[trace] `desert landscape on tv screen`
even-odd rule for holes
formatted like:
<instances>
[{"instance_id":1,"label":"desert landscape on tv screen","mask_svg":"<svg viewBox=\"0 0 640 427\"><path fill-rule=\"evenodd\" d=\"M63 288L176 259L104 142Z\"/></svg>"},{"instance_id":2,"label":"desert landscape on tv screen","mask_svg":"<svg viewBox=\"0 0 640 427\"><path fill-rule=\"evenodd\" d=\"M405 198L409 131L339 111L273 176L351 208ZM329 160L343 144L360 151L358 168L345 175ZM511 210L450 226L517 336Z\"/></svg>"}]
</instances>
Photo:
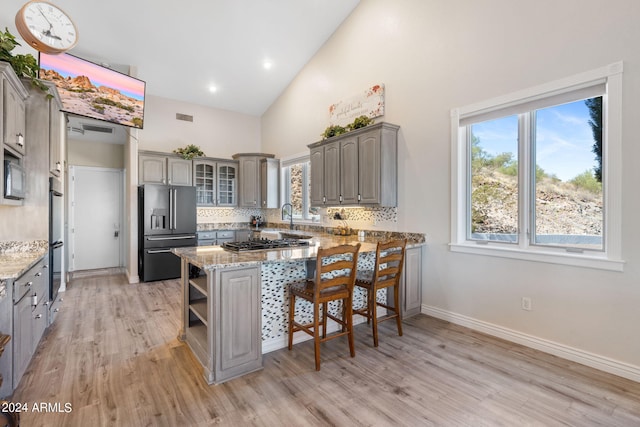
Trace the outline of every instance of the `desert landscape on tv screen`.
<instances>
[{"instance_id":1,"label":"desert landscape on tv screen","mask_svg":"<svg viewBox=\"0 0 640 427\"><path fill-rule=\"evenodd\" d=\"M145 82L67 54L53 55L40 54L40 79L50 81L56 85L63 104L63 111L82 116L142 129L143 125Z\"/></svg>"}]
</instances>

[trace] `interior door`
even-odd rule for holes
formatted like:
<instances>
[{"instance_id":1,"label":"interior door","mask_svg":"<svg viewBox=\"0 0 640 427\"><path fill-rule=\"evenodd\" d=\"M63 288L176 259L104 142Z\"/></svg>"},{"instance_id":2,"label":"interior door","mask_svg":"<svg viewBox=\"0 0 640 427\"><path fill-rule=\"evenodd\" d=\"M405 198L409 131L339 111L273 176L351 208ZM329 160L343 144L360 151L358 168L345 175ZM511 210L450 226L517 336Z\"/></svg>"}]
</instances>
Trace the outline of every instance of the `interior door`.
<instances>
[{"instance_id":1,"label":"interior door","mask_svg":"<svg viewBox=\"0 0 640 427\"><path fill-rule=\"evenodd\" d=\"M121 267L120 255L121 245L120 233L123 199L123 171L116 169L70 166L70 225L69 229L71 250L70 261L70 271L86 270Z\"/></svg>"}]
</instances>

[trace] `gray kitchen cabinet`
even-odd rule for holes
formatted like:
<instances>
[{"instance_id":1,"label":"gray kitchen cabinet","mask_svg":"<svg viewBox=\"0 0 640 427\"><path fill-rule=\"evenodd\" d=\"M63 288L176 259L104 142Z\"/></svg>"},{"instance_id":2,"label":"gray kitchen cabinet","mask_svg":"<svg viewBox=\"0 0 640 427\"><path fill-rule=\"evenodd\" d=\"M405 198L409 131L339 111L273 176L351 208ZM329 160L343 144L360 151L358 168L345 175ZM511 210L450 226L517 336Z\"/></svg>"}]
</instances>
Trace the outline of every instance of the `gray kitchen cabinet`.
<instances>
[{"instance_id":1,"label":"gray kitchen cabinet","mask_svg":"<svg viewBox=\"0 0 640 427\"><path fill-rule=\"evenodd\" d=\"M238 207L261 208L262 206L261 168L260 160L275 157L271 154L238 153L233 155L232 158L239 161L239 180L238 203Z\"/></svg>"},{"instance_id":2,"label":"gray kitchen cabinet","mask_svg":"<svg viewBox=\"0 0 640 427\"><path fill-rule=\"evenodd\" d=\"M218 384L247 373L262 369L261 300L260 270L258 266L206 270L202 270L183 259L182 263L184 298L183 337L204 369L204 377L208 384Z\"/></svg>"},{"instance_id":3,"label":"gray kitchen cabinet","mask_svg":"<svg viewBox=\"0 0 640 427\"><path fill-rule=\"evenodd\" d=\"M399 298L401 318L405 318L413 316L421 312L422 298L422 257L423 253L422 246L419 246L411 248L407 248L405 255L405 262L399 290ZM393 296L390 291L387 295L387 303L393 307Z\"/></svg>"},{"instance_id":4,"label":"gray kitchen cabinet","mask_svg":"<svg viewBox=\"0 0 640 427\"><path fill-rule=\"evenodd\" d=\"M12 289L12 280L0 280L0 335L9 335L11 338L4 348L4 352L0 355L0 375L2 378L2 384L0 384L0 399L11 395L13 390L13 347L14 341L13 336L13 312Z\"/></svg>"},{"instance_id":5,"label":"gray kitchen cabinet","mask_svg":"<svg viewBox=\"0 0 640 427\"><path fill-rule=\"evenodd\" d=\"M260 168L261 174L260 179L262 208L280 208L279 197L279 186L280 166L280 162L278 159L266 158L260 160Z\"/></svg>"},{"instance_id":6,"label":"gray kitchen cabinet","mask_svg":"<svg viewBox=\"0 0 640 427\"><path fill-rule=\"evenodd\" d=\"M197 242L198 246L216 245L220 245L225 242L231 242L236 240L236 232L233 230L211 230L207 231L197 231Z\"/></svg>"},{"instance_id":7,"label":"gray kitchen cabinet","mask_svg":"<svg viewBox=\"0 0 640 427\"><path fill-rule=\"evenodd\" d=\"M48 87L48 93L43 92L40 88L34 87L28 79L22 79L24 86L28 88L29 96L25 104L28 118L25 130L25 136L31 147L37 148L28 152L24 163L31 170L48 170L51 175L59 176L62 170L61 147L61 134L63 114L61 113L62 103L55 85L50 82L41 82Z\"/></svg>"},{"instance_id":8,"label":"gray kitchen cabinet","mask_svg":"<svg viewBox=\"0 0 640 427\"><path fill-rule=\"evenodd\" d=\"M397 138L398 126L382 122L352 131L342 135L308 145L311 159L311 206L360 205L388 207L397 206Z\"/></svg>"},{"instance_id":9,"label":"gray kitchen cabinet","mask_svg":"<svg viewBox=\"0 0 640 427\"><path fill-rule=\"evenodd\" d=\"M196 200L198 206L219 206L230 207L237 206L238 162L230 161L221 161L213 159L201 159L193 159L193 183L196 188Z\"/></svg>"},{"instance_id":10,"label":"gray kitchen cabinet","mask_svg":"<svg viewBox=\"0 0 640 427\"><path fill-rule=\"evenodd\" d=\"M14 304L13 309L13 358L13 389L17 387L36 349L47 326L47 311L49 303L48 295L49 291L47 268L45 261L46 256L18 278L14 280L12 290Z\"/></svg>"},{"instance_id":11,"label":"gray kitchen cabinet","mask_svg":"<svg viewBox=\"0 0 640 427\"><path fill-rule=\"evenodd\" d=\"M25 102L28 96L28 92L22 84L9 64L1 61L0 65L2 94L2 136L5 149L9 149L14 155L21 156L26 153L26 145L27 141L25 129L26 129L26 109Z\"/></svg>"},{"instance_id":12,"label":"gray kitchen cabinet","mask_svg":"<svg viewBox=\"0 0 640 427\"><path fill-rule=\"evenodd\" d=\"M340 164L339 185L340 191L339 200L341 204L358 204L359 189L358 172L359 168L358 161L358 138L354 136L344 138L339 141L340 153Z\"/></svg>"},{"instance_id":13,"label":"gray kitchen cabinet","mask_svg":"<svg viewBox=\"0 0 640 427\"><path fill-rule=\"evenodd\" d=\"M62 121L64 120L64 113L60 112L62 105L58 97L51 99L50 103L49 120L50 124L49 131L49 163L51 176L52 175L59 177L62 171L63 165L63 158L61 150L62 131L63 129Z\"/></svg>"},{"instance_id":14,"label":"gray kitchen cabinet","mask_svg":"<svg viewBox=\"0 0 640 427\"><path fill-rule=\"evenodd\" d=\"M183 159L181 157L163 153L147 152L140 151L138 158L139 176L138 180L140 185L145 184L177 185L192 186L192 161Z\"/></svg>"},{"instance_id":15,"label":"gray kitchen cabinet","mask_svg":"<svg viewBox=\"0 0 640 427\"><path fill-rule=\"evenodd\" d=\"M338 141L311 148L310 153L311 181L311 206L336 205L340 204L340 145Z\"/></svg>"}]
</instances>

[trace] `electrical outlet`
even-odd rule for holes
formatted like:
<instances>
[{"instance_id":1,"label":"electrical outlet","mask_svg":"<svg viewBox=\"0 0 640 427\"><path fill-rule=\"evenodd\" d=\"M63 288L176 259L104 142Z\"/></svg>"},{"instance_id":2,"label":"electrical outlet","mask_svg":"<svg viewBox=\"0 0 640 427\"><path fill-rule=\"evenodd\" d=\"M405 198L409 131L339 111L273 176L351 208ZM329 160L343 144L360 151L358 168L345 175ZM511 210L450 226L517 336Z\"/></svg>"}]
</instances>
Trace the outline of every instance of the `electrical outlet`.
<instances>
[{"instance_id":1,"label":"electrical outlet","mask_svg":"<svg viewBox=\"0 0 640 427\"><path fill-rule=\"evenodd\" d=\"M527 311L531 311L532 309L532 302L530 297L522 297L521 304L522 309Z\"/></svg>"}]
</instances>

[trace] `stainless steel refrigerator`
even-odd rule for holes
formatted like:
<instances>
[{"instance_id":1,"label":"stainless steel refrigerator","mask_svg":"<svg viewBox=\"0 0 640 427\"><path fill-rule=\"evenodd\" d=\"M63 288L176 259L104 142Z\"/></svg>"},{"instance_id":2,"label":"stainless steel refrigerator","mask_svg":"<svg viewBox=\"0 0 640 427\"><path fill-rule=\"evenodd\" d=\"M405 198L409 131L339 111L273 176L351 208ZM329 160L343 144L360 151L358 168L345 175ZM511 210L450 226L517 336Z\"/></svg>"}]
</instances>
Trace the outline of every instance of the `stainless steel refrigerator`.
<instances>
[{"instance_id":1,"label":"stainless steel refrigerator","mask_svg":"<svg viewBox=\"0 0 640 427\"><path fill-rule=\"evenodd\" d=\"M180 258L171 252L171 248L197 245L196 229L196 194L195 187L146 184L138 187L139 225L139 276L143 282L171 279L180 277L181 273Z\"/></svg>"}]
</instances>

